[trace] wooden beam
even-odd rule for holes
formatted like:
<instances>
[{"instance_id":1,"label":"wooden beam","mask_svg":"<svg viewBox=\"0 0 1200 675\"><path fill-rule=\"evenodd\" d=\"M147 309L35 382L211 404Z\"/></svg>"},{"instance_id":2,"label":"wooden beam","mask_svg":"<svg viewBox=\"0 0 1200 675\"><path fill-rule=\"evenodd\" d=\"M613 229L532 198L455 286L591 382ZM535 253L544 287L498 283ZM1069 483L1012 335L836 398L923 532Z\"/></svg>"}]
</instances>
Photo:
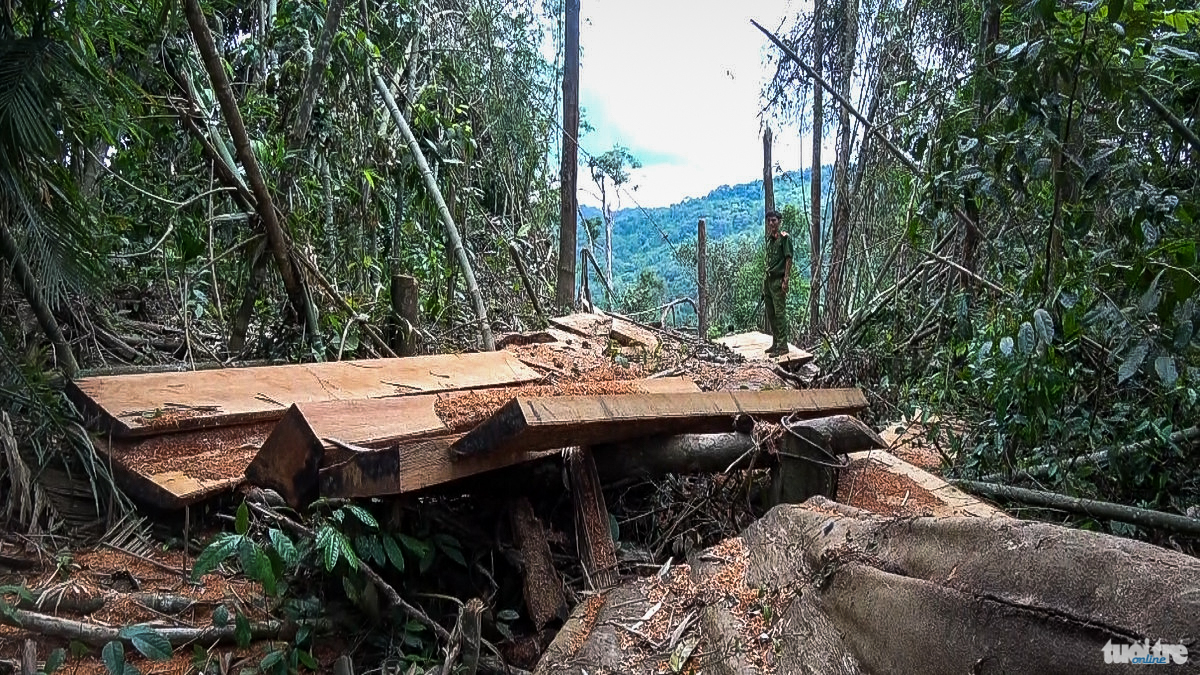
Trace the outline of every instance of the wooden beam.
<instances>
[{"instance_id":1,"label":"wooden beam","mask_svg":"<svg viewBox=\"0 0 1200 675\"><path fill-rule=\"evenodd\" d=\"M586 338L607 339L611 330L613 321L611 317L603 314L593 313L579 313L549 319L550 324L560 329Z\"/></svg>"},{"instance_id":2,"label":"wooden beam","mask_svg":"<svg viewBox=\"0 0 1200 675\"><path fill-rule=\"evenodd\" d=\"M582 447L572 447L563 451L563 458L569 479L574 509L578 554L587 574L589 585L595 590L610 588L619 583L615 550L606 506L601 484L591 451Z\"/></svg>"},{"instance_id":3,"label":"wooden beam","mask_svg":"<svg viewBox=\"0 0 1200 675\"><path fill-rule=\"evenodd\" d=\"M525 383L539 380L542 376L506 352L494 352L244 368L86 378L67 384L68 395L88 416L98 416L118 436L144 436L185 429L279 420L291 404L323 401L377 398Z\"/></svg>"},{"instance_id":4,"label":"wooden beam","mask_svg":"<svg viewBox=\"0 0 1200 675\"><path fill-rule=\"evenodd\" d=\"M780 365L790 368L797 368L810 362L815 358L812 354L789 344L789 353L778 357L770 357L765 353L770 347L772 340L771 336L757 331L726 336L715 340L716 343L727 346L736 353L751 361L772 361Z\"/></svg>"},{"instance_id":5,"label":"wooden beam","mask_svg":"<svg viewBox=\"0 0 1200 675\"><path fill-rule=\"evenodd\" d=\"M720 433L734 430L737 418L776 421L794 411L800 419L859 412L867 406L865 398L858 389L796 390L709 392L685 394L637 394L602 396L570 396L540 399L520 398L514 400L454 444L452 451L457 457L510 452L520 449L527 452L580 445L615 443L645 436L687 433Z\"/></svg>"},{"instance_id":6,"label":"wooden beam","mask_svg":"<svg viewBox=\"0 0 1200 675\"><path fill-rule=\"evenodd\" d=\"M660 340L654 333L626 320L613 317L609 335L619 344L623 346L643 348L650 351L657 350L660 345Z\"/></svg>"}]
</instances>

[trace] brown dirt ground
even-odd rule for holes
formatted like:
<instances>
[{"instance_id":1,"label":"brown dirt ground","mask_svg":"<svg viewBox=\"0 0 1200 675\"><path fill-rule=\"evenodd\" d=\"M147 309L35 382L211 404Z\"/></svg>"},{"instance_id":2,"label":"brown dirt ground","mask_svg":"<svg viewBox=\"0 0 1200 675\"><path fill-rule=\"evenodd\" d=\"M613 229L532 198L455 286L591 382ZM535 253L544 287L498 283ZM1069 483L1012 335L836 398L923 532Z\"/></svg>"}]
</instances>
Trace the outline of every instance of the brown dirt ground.
<instances>
[{"instance_id":1,"label":"brown dirt ground","mask_svg":"<svg viewBox=\"0 0 1200 675\"><path fill-rule=\"evenodd\" d=\"M105 606L85 617L48 607L41 612L71 619L84 620L100 625L119 626L148 621L166 621L188 626L211 625L213 609L222 604L242 611L252 620L267 619L266 613L261 609L262 591L258 584L241 577L226 577L217 573L206 574L196 585L184 579L183 566L189 563L179 551L156 551L149 559L103 547L76 552L57 566L50 560L39 570L30 571L23 576L0 577L0 584L26 584L29 588L49 591L48 598L77 596L90 597L101 596L107 599ZM69 647L65 639L47 638L15 627L0 625L0 659L18 659L26 639L36 640L40 659L45 659L54 648ZM128 649L126 658L144 674L181 674L194 672L192 646L178 648L170 661L153 662ZM170 617L140 604L128 596L129 592L158 593L185 596L193 601L193 605L176 616ZM242 650L229 647L212 648L209 653L214 659L223 653L232 654L233 663L252 668L273 645L263 642ZM92 648L92 654L69 659L60 672L84 675L105 675L107 671L99 658L99 648ZM328 667L340 654L340 650L318 650L317 660Z\"/></svg>"}]
</instances>

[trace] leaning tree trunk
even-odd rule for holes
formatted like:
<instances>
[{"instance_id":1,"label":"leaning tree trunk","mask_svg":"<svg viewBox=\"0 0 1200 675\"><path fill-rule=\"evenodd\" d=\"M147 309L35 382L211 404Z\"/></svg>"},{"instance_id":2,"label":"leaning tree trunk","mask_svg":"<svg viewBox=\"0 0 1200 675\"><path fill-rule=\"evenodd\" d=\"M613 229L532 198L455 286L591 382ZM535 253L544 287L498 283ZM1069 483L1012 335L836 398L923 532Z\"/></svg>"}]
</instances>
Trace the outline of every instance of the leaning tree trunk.
<instances>
[{"instance_id":1,"label":"leaning tree trunk","mask_svg":"<svg viewBox=\"0 0 1200 675\"><path fill-rule=\"evenodd\" d=\"M824 0L815 0L814 7L813 67L815 75L813 79L813 142L811 175L810 262L809 317L810 333L815 333L820 325L820 310L822 262L822 237L821 233L822 199L822 179L823 173L821 159L823 139L823 90L818 81L821 73L824 47Z\"/></svg>"},{"instance_id":2,"label":"leaning tree trunk","mask_svg":"<svg viewBox=\"0 0 1200 675\"><path fill-rule=\"evenodd\" d=\"M31 307L40 326L53 346L56 358L68 378L73 378L79 370L78 364L45 296L41 293L41 287L21 252L15 239L4 220L0 220L0 255L10 268L14 281Z\"/></svg>"},{"instance_id":3,"label":"leaning tree trunk","mask_svg":"<svg viewBox=\"0 0 1200 675\"><path fill-rule=\"evenodd\" d=\"M772 152L772 132L769 125L764 125L763 142L764 161L763 168L763 183L765 210L768 212L776 210L773 181Z\"/></svg>"},{"instance_id":4,"label":"leaning tree trunk","mask_svg":"<svg viewBox=\"0 0 1200 675\"><path fill-rule=\"evenodd\" d=\"M302 89L299 110L296 122L289 137L289 147L296 148L302 145L308 133L314 104L322 89L325 71L328 66L333 38L337 31L346 2L346 0L330 0L323 28L319 37L311 67L306 76Z\"/></svg>"},{"instance_id":5,"label":"leaning tree trunk","mask_svg":"<svg viewBox=\"0 0 1200 675\"><path fill-rule=\"evenodd\" d=\"M834 177L835 201L832 228L832 245L828 285L826 297L826 323L831 330L836 330L840 321L845 302L842 296L849 239L850 219L850 201L848 172L853 136L849 110L843 106L839 112L839 127L838 154ZM847 0L845 7L846 16L840 53L839 93L848 100L853 76L858 28L858 0Z\"/></svg>"},{"instance_id":6,"label":"leaning tree trunk","mask_svg":"<svg viewBox=\"0 0 1200 675\"><path fill-rule=\"evenodd\" d=\"M560 235L555 304L560 311L569 309L573 303L576 273L575 262L577 242L577 195L579 106L579 28L580 0L566 0L566 7L563 94L563 137L560 173L561 186Z\"/></svg>"},{"instance_id":7,"label":"leaning tree trunk","mask_svg":"<svg viewBox=\"0 0 1200 675\"><path fill-rule=\"evenodd\" d=\"M430 195L435 202L442 219L445 230L453 251L461 268L474 304L480 331L485 348L490 352L496 349L483 298L457 229L431 170L410 127L400 112L385 82L372 65L371 74L377 90L383 99L388 110L403 135L423 178Z\"/></svg>"},{"instance_id":8,"label":"leaning tree trunk","mask_svg":"<svg viewBox=\"0 0 1200 675\"><path fill-rule=\"evenodd\" d=\"M185 14L212 83L213 89L227 123L240 162L244 167L251 190L255 197L255 207L264 227L270 248L281 276L291 305L297 316L305 319L310 340L319 345L320 335L315 309L310 303L303 281L292 261L289 241L277 217L273 201L251 146L250 141L222 62L198 0L184 0Z\"/></svg>"}]
</instances>

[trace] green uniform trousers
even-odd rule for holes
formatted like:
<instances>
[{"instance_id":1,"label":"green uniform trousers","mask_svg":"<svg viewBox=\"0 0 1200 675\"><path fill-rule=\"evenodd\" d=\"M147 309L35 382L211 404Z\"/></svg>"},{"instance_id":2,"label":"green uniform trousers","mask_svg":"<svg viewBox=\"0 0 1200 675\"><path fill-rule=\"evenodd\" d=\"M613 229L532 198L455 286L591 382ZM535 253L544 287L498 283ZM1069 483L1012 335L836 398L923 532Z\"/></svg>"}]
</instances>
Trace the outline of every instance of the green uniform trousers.
<instances>
[{"instance_id":1,"label":"green uniform trousers","mask_svg":"<svg viewBox=\"0 0 1200 675\"><path fill-rule=\"evenodd\" d=\"M786 304L786 294L782 288L782 277L768 277L764 279L763 293L768 327L773 339L771 350L784 349L788 343L788 316Z\"/></svg>"}]
</instances>

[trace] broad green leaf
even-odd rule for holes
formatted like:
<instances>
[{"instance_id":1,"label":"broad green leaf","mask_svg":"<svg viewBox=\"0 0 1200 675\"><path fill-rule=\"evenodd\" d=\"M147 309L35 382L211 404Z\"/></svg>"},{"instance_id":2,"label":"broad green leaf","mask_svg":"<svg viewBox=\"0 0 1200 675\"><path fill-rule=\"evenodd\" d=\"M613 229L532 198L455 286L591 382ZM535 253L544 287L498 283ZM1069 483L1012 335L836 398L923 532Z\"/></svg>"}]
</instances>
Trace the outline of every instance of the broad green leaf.
<instances>
[{"instance_id":1,"label":"broad green leaf","mask_svg":"<svg viewBox=\"0 0 1200 675\"><path fill-rule=\"evenodd\" d=\"M121 629L119 636L130 641L135 648L148 659L159 661L169 660L172 656L172 648L167 638L152 627L144 625L134 625Z\"/></svg>"},{"instance_id":2,"label":"broad green leaf","mask_svg":"<svg viewBox=\"0 0 1200 675\"><path fill-rule=\"evenodd\" d=\"M316 539L316 547L322 554L322 560L327 571L332 571L342 554L341 547L341 541L339 533L330 525L325 525L318 532Z\"/></svg>"},{"instance_id":3,"label":"broad green leaf","mask_svg":"<svg viewBox=\"0 0 1200 675\"><path fill-rule=\"evenodd\" d=\"M112 675L124 675L125 667L124 646L120 641L114 640L106 644L103 648L101 654L102 661L108 671Z\"/></svg>"},{"instance_id":4,"label":"broad green leaf","mask_svg":"<svg viewBox=\"0 0 1200 675\"><path fill-rule=\"evenodd\" d=\"M197 580L214 569L232 555L237 549L242 537L231 533L221 533L200 553L195 562L192 573L193 580Z\"/></svg>"},{"instance_id":5,"label":"broad green leaf","mask_svg":"<svg viewBox=\"0 0 1200 675\"><path fill-rule=\"evenodd\" d=\"M308 650L297 650L299 661L304 667L314 671L320 670L319 669L318 663Z\"/></svg>"},{"instance_id":6,"label":"broad green leaf","mask_svg":"<svg viewBox=\"0 0 1200 675\"><path fill-rule=\"evenodd\" d=\"M1138 372L1148 352L1149 348L1148 340L1143 339L1140 343L1133 347L1127 354L1118 371L1118 384L1121 384Z\"/></svg>"},{"instance_id":7,"label":"broad green leaf","mask_svg":"<svg viewBox=\"0 0 1200 675\"><path fill-rule=\"evenodd\" d=\"M358 535L355 539L355 546L357 554L363 559L367 559L378 565L383 565L386 561L386 555L382 545L378 536L374 535Z\"/></svg>"},{"instance_id":8,"label":"broad green leaf","mask_svg":"<svg viewBox=\"0 0 1200 675\"><path fill-rule=\"evenodd\" d=\"M274 595L276 590L276 579L270 559L263 548L259 544L248 537L244 537L239 548L239 558L246 575L262 584L265 592L269 595Z\"/></svg>"},{"instance_id":9,"label":"broad green leaf","mask_svg":"<svg viewBox=\"0 0 1200 675\"><path fill-rule=\"evenodd\" d=\"M1174 339L1174 348L1179 351L1184 350L1192 339L1194 329L1192 320L1186 320L1179 323L1176 327Z\"/></svg>"},{"instance_id":10,"label":"broad green leaf","mask_svg":"<svg viewBox=\"0 0 1200 675\"><path fill-rule=\"evenodd\" d=\"M268 671L276 667L284 662L284 650L278 649L270 652L260 661L260 669L263 671Z\"/></svg>"},{"instance_id":11,"label":"broad green leaf","mask_svg":"<svg viewBox=\"0 0 1200 675\"><path fill-rule=\"evenodd\" d=\"M1051 344L1053 340L1055 331L1053 321L1050 315L1046 310L1040 308L1034 311L1034 327L1038 338L1041 343L1047 345Z\"/></svg>"},{"instance_id":12,"label":"broad green leaf","mask_svg":"<svg viewBox=\"0 0 1200 675\"><path fill-rule=\"evenodd\" d=\"M345 509L353 513L358 520L368 527L373 529L377 529L379 525L374 516L361 506L351 504L346 506Z\"/></svg>"},{"instance_id":13,"label":"broad green leaf","mask_svg":"<svg viewBox=\"0 0 1200 675\"><path fill-rule=\"evenodd\" d=\"M1173 387L1178 378L1178 373L1175 362L1173 357L1164 355L1156 358L1155 363L1155 370L1163 384L1169 387Z\"/></svg>"},{"instance_id":14,"label":"broad green leaf","mask_svg":"<svg viewBox=\"0 0 1200 675\"><path fill-rule=\"evenodd\" d=\"M1013 356L1014 341L1010 336L1006 336L1001 339L999 345L1000 351L1006 356Z\"/></svg>"},{"instance_id":15,"label":"broad green leaf","mask_svg":"<svg viewBox=\"0 0 1200 675\"><path fill-rule=\"evenodd\" d=\"M299 552L287 534L278 529L270 529L269 536L271 543L275 550L286 565L291 566L298 565L300 558Z\"/></svg>"},{"instance_id":16,"label":"broad green leaf","mask_svg":"<svg viewBox=\"0 0 1200 675\"><path fill-rule=\"evenodd\" d=\"M424 559L430 556L432 552L432 547L426 542L404 534L399 534L398 536L401 544L420 559Z\"/></svg>"},{"instance_id":17,"label":"broad green leaf","mask_svg":"<svg viewBox=\"0 0 1200 675\"><path fill-rule=\"evenodd\" d=\"M242 648L248 647L252 640L252 634L250 624L248 619L243 612L237 612L235 619L235 631L234 635L237 645Z\"/></svg>"},{"instance_id":18,"label":"broad green leaf","mask_svg":"<svg viewBox=\"0 0 1200 675\"><path fill-rule=\"evenodd\" d=\"M249 517L248 504L244 501L239 507L236 513L235 524L235 530L237 534L244 535L248 532L249 526Z\"/></svg>"},{"instance_id":19,"label":"broad green leaf","mask_svg":"<svg viewBox=\"0 0 1200 675\"><path fill-rule=\"evenodd\" d=\"M1141 315L1145 316L1156 310L1161 299L1161 293L1159 287L1159 282L1163 273L1161 270L1156 276L1145 293L1143 294L1138 303L1138 310Z\"/></svg>"},{"instance_id":20,"label":"broad green leaf","mask_svg":"<svg viewBox=\"0 0 1200 675\"><path fill-rule=\"evenodd\" d=\"M1033 351L1035 344L1035 334L1032 325L1028 322L1023 322L1018 332L1017 344L1020 351L1023 355L1029 355Z\"/></svg>"},{"instance_id":21,"label":"broad green leaf","mask_svg":"<svg viewBox=\"0 0 1200 675\"><path fill-rule=\"evenodd\" d=\"M212 616L212 624L216 627L223 627L229 624L229 608L223 604L217 606L214 610Z\"/></svg>"},{"instance_id":22,"label":"broad green leaf","mask_svg":"<svg viewBox=\"0 0 1200 675\"><path fill-rule=\"evenodd\" d=\"M1109 0L1107 8L1107 17L1110 22L1117 22L1120 18L1125 4L1125 0Z\"/></svg>"},{"instance_id":23,"label":"broad green leaf","mask_svg":"<svg viewBox=\"0 0 1200 675\"><path fill-rule=\"evenodd\" d=\"M42 671L45 675L52 675L65 663L67 655L65 648L57 648L48 656Z\"/></svg>"},{"instance_id":24,"label":"broad green leaf","mask_svg":"<svg viewBox=\"0 0 1200 675\"><path fill-rule=\"evenodd\" d=\"M383 544L388 559L398 572L403 572L405 568L405 562L401 551L394 537L389 534L383 536Z\"/></svg>"}]
</instances>

